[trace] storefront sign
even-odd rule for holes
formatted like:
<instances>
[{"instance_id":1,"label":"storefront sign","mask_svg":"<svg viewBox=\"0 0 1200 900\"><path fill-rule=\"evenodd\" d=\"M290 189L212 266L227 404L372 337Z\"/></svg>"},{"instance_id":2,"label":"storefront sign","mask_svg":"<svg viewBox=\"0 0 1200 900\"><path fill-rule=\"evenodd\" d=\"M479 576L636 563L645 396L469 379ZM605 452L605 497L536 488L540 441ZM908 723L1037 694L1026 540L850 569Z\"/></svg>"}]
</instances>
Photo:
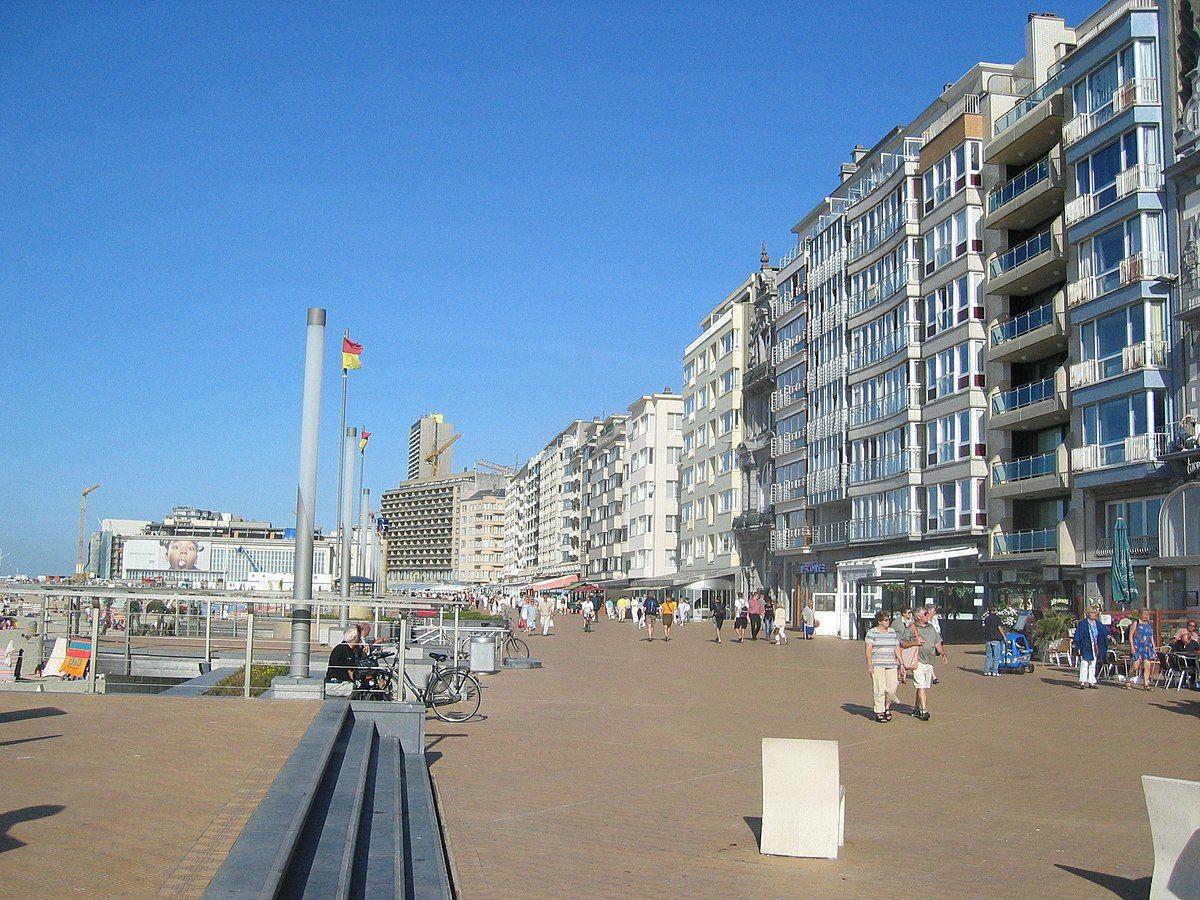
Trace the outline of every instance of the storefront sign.
<instances>
[{"instance_id":1,"label":"storefront sign","mask_svg":"<svg viewBox=\"0 0 1200 900\"><path fill-rule=\"evenodd\" d=\"M807 563L801 565L799 568L801 574L825 574L827 570L825 564L821 563Z\"/></svg>"}]
</instances>

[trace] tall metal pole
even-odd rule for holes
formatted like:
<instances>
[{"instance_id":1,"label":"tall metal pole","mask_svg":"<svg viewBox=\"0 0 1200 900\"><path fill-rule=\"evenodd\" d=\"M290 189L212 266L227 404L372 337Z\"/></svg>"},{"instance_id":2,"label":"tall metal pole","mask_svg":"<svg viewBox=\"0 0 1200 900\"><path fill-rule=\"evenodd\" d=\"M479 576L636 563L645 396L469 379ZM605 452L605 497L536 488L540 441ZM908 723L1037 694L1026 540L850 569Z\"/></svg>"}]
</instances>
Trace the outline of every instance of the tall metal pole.
<instances>
[{"instance_id":1,"label":"tall metal pole","mask_svg":"<svg viewBox=\"0 0 1200 900\"><path fill-rule=\"evenodd\" d=\"M309 677L310 631L310 603L312 599L313 557L321 389L326 311L321 308L308 308L299 479L296 514L295 559L292 597L295 602L292 612L290 676L304 678ZM252 630L252 617L248 617L248 629Z\"/></svg>"},{"instance_id":2,"label":"tall metal pole","mask_svg":"<svg viewBox=\"0 0 1200 900\"><path fill-rule=\"evenodd\" d=\"M343 602L339 610L339 625L343 628L347 627L349 620L349 607L351 567L350 563L353 499L353 491L357 429L351 426L345 428L343 433L342 464L343 480L340 492L342 507L340 514L341 526L339 537L339 549L340 597Z\"/></svg>"},{"instance_id":3,"label":"tall metal pole","mask_svg":"<svg viewBox=\"0 0 1200 900\"><path fill-rule=\"evenodd\" d=\"M365 577L370 575L367 565L368 529L370 514L369 508L370 504L370 489L360 488L358 525L359 529L358 540L358 574Z\"/></svg>"},{"instance_id":4,"label":"tall metal pole","mask_svg":"<svg viewBox=\"0 0 1200 900\"><path fill-rule=\"evenodd\" d=\"M341 532L344 525L343 519L344 463L344 455L339 453L338 495L337 502L337 528L338 540L341 541ZM338 434L343 436L346 426L347 384L348 370L343 367L342 372L341 414ZM344 333L344 338L348 338L348 328ZM340 559L337 564L341 565Z\"/></svg>"},{"instance_id":5,"label":"tall metal pole","mask_svg":"<svg viewBox=\"0 0 1200 900\"><path fill-rule=\"evenodd\" d=\"M359 524L360 529L359 538L359 545L358 564L356 567L356 574L361 576L366 575L364 562L362 552L364 545L363 538L363 534L361 530L362 523L364 482L365 472L365 447L360 452L359 466L358 505L356 520Z\"/></svg>"}]
</instances>

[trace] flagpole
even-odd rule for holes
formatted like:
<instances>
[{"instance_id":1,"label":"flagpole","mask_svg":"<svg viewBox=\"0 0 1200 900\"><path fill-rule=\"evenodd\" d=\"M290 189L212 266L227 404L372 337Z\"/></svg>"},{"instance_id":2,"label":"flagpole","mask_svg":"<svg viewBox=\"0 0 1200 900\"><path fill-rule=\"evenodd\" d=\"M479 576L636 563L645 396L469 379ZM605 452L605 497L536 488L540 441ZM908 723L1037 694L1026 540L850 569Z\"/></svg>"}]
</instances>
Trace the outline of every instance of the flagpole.
<instances>
[{"instance_id":1,"label":"flagpole","mask_svg":"<svg viewBox=\"0 0 1200 900\"><path fill-rule=\"evenodd\" d=\"M362 501L365 461L365 446L360 451L360 455L359 474L360 474L356 519L361 529L362 523ZM358 543L360 552L359 557L358 574L366 576L365 565L362 558L362 549L364 545L361 534Z\"/></svg>"},{"instance_id":2,"label":"flagpole","mask_svg":"<svg viewBox=\"0 0 1200 900\"><path fill-rule=\"evenodd\" d=\"M344 468L344 452L339 452L338 496L337 505L337 532L338 548L342 546L342 530L344 526L342 511L342 503ZM347 402L347 370L343 364L342 375L341 415L339 433L340 439L344 440ZM339 626L343 629L348 626L349 618L348 606L342 605L339 611ZM340 558L342 554L338 553L338 574L340 579L341 568L348 563ZM344 338L348 338L348 328L344 332Z\"/></svg>"}]
</instances>

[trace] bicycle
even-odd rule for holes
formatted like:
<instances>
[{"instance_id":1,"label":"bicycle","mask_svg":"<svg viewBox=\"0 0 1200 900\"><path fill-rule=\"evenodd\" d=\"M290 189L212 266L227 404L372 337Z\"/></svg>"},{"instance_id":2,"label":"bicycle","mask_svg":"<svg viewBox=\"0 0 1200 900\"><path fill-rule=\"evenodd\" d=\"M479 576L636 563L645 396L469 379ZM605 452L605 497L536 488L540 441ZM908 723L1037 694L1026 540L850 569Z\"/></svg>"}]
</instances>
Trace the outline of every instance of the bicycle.
<instances>
[{"instance_id":1,"label":"bicycle","mask_svg":"<svg viewBox=\"0 0 1200 900\"><path fill-rule=\"evenodd\" d=\"M502 658L522 658L527 659L531 656L528 644L523 639L517 638L510 623L509 629L504 638L502 645Z\"/></svg>"},{"instance_id":2,"label":"bicycle","mask_svg":"<svg viewBox=\"0 0 1200 900\"><path fill-rule=\"evenodd\" d=\"M430 653L434 663L423 686L416 685L406 669L404 673L404 684L426 708L431 708L438 718L447 722L466 722L477 714L481 704L481 685L465 666L445 667L438 664L446 662L447 654ZM365 699L380 700L394 700L398 689L399 655L396 651L379 650L366 657L368 662L384 664L370 669L362 680L371 679L371 686L357 689L355 693L365 695Z\"/></svg>"}]
</instances>

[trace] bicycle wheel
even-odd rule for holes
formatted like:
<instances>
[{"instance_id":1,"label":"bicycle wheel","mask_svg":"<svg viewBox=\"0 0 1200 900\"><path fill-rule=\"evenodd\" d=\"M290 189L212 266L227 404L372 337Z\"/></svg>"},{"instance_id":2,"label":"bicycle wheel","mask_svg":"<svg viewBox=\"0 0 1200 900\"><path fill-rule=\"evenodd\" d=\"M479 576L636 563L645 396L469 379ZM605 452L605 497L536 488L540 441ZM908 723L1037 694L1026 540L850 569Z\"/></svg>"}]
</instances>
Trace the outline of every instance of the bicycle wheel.
<instances>
[{"instance_id":1,"label":"bicycle wheel","mask_svg":"<svg viewBox=\"0 0 1200 900\"><path fill-rule=\"evenodd\" d=\"M506 639L504 647L504 655L507 657L528 659L530 655L528 644L524 640L511 636Z\"/></svg>"},{"instance_id":2,"label":"bicycle wheel","mask_svg":"<svg viewBox=\"0 0 1200 900\"><path fill-rule=\"evenodd\" d=\"M481 688L479 682L464 668L441 673L435 680L430 689L430 702L437 718L449 722L462 722L473 718L478 712L481 701Z\"/></svg>"}]
</instances>

